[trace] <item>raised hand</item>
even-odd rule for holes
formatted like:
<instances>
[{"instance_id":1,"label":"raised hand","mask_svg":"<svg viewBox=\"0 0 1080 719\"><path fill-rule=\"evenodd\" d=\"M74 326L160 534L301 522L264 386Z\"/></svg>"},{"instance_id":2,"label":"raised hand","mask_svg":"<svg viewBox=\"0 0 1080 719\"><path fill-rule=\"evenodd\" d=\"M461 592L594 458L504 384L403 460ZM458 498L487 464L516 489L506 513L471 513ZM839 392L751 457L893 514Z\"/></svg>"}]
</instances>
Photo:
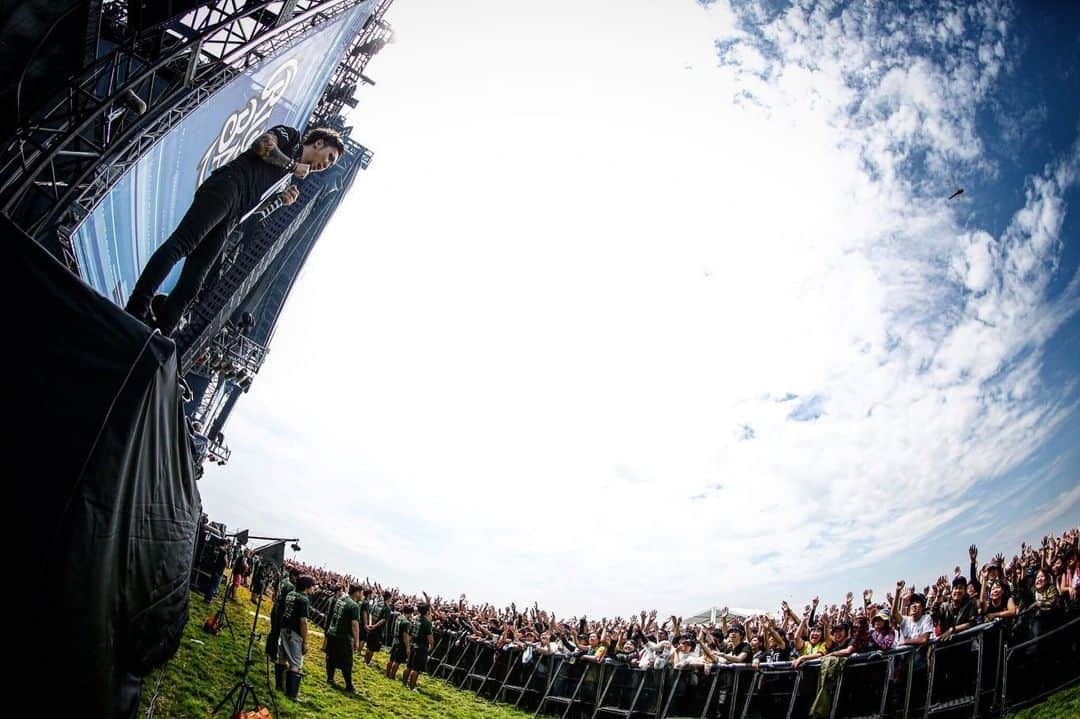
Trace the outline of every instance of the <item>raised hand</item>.
<instances>
[{"instance_id":1,"label":"raised hand","mask_svg":"<svg viewBox=\"0 0 1080 719\"><path fill-rule=\"evenodd\" d=\"M972 544L969 548L969 555L971 562L977 562L977 556L978 552L976 544Z\"/></svg>"},{"instance_id":2,"label":"raised hand","mask_svg":"<svg viewBox=\"0 0 1080 719\"><path fill-rule=\"evenodd\" d=\"M868 588L863 590L863 596L864 604L869 604L872 600L873 590Z\"/></svg>"}]
</instances>

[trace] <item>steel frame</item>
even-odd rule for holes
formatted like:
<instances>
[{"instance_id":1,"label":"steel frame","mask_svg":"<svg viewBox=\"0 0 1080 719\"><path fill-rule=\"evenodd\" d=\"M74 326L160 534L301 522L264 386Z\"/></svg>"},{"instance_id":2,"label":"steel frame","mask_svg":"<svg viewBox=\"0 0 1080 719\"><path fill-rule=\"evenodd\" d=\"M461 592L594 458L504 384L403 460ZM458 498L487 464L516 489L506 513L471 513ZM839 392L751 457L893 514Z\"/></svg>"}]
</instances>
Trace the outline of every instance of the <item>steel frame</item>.
<instances>
[{"instance_id":1,"label":"steel frame","mask_svg":"<svg viewBox=\"0 0 1080 719\"><path fill-rule=\"evenodd\" d=\"M334 117L340 115L346 103L346 99L351 93L345 91L351 87L354 93L357 85L368 80L363 76L363 70L385 42L389 42L392 32L391 27L382 18L394 0L380 0L364 27L350 45L342 61L335 70L326 93L321 97L312 114L314 124L320 125L331 124ZM367 164L362 162L362 168L366 169Z\"/></svg>"},{"instance_id":2,"label":"steel frame","mask_svg":"<svg viewBox=\"0 0 1080 719\"><path fill-rule=\"evenodd\" d=\"M292 45L316 27L334 19L364 0L301 0L283 5L280 0L219 0L208 8L202 8L166 26L160 37L160 50L147 53L148 37L131 35L65 84L59 96L21 126L0 153L0 192L4 198L0 210L37 241L47 241L46 233L55 228L62 260L74 273L79 271L69 239L71 231L110 190L116 181L168 131L242 71ZM132 94L148 105L148 112L140 116L129 110L124 100ZM293 15L275 14L273 23L265 22L274 8L288 10L291 6Z\"/></svg>"}]
</instances>

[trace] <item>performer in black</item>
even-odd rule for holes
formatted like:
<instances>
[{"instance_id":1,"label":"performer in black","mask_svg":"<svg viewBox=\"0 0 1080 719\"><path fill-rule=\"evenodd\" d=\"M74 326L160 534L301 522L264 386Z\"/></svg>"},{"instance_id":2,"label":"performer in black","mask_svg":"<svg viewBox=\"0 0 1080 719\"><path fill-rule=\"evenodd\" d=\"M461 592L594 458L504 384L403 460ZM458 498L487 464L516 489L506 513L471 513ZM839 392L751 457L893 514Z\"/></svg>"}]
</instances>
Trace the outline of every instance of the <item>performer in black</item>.
<instances>
[{"instance_id":1,"label":"performer in black","mask_svg":"<svg viewBox=\"0 0 1080 719\"><path fill-rule=\"evenodd\" d=\"M271 128L255 140L248 150L217 170L198 187L190 207L172 234L151 256L134 287L125 309L129 313L168 336L173 332L190 303L200 290L207 273L223 249L227 238L238 222L268 190L289 174L301 179L313 172L320 172L334 165L344 151L344 145L338 132L323 128L310 129L303 139L295 128L280 125ZM155 316L151 311L151 301L157 288L182 258L187 258L178 282ZM263 205L293 204L299 195L298 186L292 185Z\"/></svg>"}]
</instances>

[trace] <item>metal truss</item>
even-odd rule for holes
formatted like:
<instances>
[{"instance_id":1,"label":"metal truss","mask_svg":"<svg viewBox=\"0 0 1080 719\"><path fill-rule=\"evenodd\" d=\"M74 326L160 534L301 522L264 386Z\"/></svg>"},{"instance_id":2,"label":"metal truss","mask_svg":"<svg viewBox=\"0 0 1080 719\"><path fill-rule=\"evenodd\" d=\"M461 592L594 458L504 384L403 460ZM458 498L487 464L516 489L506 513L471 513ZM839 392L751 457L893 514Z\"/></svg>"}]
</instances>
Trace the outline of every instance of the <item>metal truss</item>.
<instances>
[{"instance_id":1,"label":"metal truss","mask_svg":"<svg viewBox=\"0 0 1080 719\"><path fill-rule=\"evenodd\" d=\"M242 334L238 334L235 328L227 327L221 330L210 342L204 353L190 369L195 373L210 378L219 373L225 372L230 375L243 376L253 376L258 372L268 352L268 348Z\"/></svg>"},{"instance_id":2,"label":"metal truss","mask_svg":"<svg viewBox=\"0 0 1080 719\"><path fill-rule=\"evenodd\" d=\"M363 29L352 42L342 61L337 67L325 93L321 97L312 115L312 125L334 125L345 105L355 106L354 94L360 84L372 82L362 73L367 64L392 38L392 28L382 19L394 0L380 0L379 4L368 18Z\"/></svg>"},{"instance_id":3,"label":"metal truss","mask_svg":"<svg viewBox=\"0 0 1080 719\"><path fill-rule=\"evenodd\" d=\"M72 271L79 273L69 235L115 184L164 134L242 71L292 45L315 28L360 4L364 0L265 0L219 0L210 7L194 11L148 40L145 34L121 36L116 47L66 83L59 97L22 125L0 153L0 210L37 241L49 246L54 231L60 256ZM122 1L109 4L112 26L123 29Z\"/></svg>"}]
</instances>

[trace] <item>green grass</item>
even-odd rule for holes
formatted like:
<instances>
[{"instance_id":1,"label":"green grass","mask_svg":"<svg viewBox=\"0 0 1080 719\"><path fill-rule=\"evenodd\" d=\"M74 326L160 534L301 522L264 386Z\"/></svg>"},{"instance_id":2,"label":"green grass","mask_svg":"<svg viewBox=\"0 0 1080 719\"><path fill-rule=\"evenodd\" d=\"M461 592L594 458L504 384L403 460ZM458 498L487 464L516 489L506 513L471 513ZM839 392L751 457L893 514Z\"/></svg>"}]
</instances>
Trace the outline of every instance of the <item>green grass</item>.
<instances>
[{"instance_id":1,"label":"green grass","mask_svg":"<svg viewBox=\"0 0 1080 719\"><path fill-rule=\"evenodd\" d=\"M524 719L530 715L499 705L494 705L443 682L421 674L417 694L407 690L398 682L392 682L383 677L387 652L376 655L372 667L365 667L358 657L354 664L354 684L358 693L351 696L326 684L322 636L313 637L305 661L300 704L292 703L277 692L278 711L274 713L275 719L318 717L361 719L390 717L432 719ZM210 716L211 710L237 680L242 669L254 608L242 588L240 602L225 604L236 637L234 642L226 629L219 637L201 631L203 622L221 603L207 606L200 595L191 594L189 619L181 646L167 667L155 708L155 717L185 719ZM267 688L267 679L261 641L256 643L251 679L259 699L273 710ZM145 679L140 716L144 716L159 675L156 670ZM224 707L215 717L229 717L229 707ZM265 633L270 624L260 620L260 631Z\"/></svg>"},{"instance_id":2,"label":"green grass","mask_svg":"<svg viewBox=\"0 0 1080 719\"><path fill-rule=\"evenodd\" d=\"M1053 695L1042 703L1009 715L1009 719L1055 719L1080 718L1080 684L1061 691Z\"/></svg>"}]
</instances>

